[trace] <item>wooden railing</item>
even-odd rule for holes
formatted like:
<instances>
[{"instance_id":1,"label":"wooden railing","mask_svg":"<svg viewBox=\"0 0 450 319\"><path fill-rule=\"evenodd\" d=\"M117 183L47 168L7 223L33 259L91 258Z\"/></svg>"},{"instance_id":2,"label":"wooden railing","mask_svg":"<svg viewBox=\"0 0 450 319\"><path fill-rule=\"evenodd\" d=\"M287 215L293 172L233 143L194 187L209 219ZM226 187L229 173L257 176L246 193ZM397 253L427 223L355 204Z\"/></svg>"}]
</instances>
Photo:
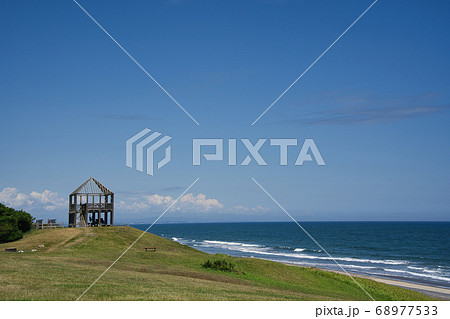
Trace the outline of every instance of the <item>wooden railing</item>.
<instances>
[{"instance_id":1,"label":"wooden railing","mask_svg":"<svg viewBox=\"0 0 450 319\"><path fill-rule=\"evenodd\" d=\"M102 210L112 210L113 208L113 204L111 203L87 203L83 204L70 204L69 209L72 211L77 211Z\"/></svg>"},{"instance_id":2,"label":"wooden railing","mask_svg":"<svg viewBox=\"0 0 450 319\"><path fill-rule=\"evenodd\" d=\"M34 223L35 230L36 229L42 229L59 228L63 228L65 227L64 222L60 223Z\"/></svg>"}]
</instances>

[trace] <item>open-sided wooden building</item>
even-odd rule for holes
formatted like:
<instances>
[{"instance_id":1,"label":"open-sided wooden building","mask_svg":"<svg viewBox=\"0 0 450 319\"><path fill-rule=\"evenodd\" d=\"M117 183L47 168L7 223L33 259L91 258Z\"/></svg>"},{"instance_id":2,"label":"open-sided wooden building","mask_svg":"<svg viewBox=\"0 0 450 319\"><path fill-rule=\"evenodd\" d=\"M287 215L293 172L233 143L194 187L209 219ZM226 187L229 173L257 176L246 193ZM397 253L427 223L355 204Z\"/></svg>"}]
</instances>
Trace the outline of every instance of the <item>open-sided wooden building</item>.
<instances>
[{"instance_id":1,"label":"open-sided wooden building","mask_svg":"<svg viewBox=\"0 0 450 319\"><path fill-rule=\"evenodd\" d=\"M73 192L69 196L69 227L103 226L112 226L114 222L114 193L100 183L95 178L91 177Z\"/></svg>"}]
</instances>

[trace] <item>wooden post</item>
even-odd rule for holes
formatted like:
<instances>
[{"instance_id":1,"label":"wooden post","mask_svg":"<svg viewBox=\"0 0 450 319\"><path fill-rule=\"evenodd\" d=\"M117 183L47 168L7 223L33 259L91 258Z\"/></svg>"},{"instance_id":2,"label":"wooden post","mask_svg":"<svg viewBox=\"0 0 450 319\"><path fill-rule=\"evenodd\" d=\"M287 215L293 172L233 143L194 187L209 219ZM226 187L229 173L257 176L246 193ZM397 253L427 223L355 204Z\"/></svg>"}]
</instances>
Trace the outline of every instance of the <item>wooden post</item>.
<instances>
[{"instance_id":1,"label":"wooden post","mask_svg":"<svg viewBox=\"0 0 450 319\"><path fill-rule=\"evenodd\" d=\"M99 226L103 226L103 224L101 223L102 217L101 218L102 213L101 215L102 209L101 205L102 203L102 195L99 195Z\"/></svg>"},{"instance_id":2,"label":"wooden post","mask_svg":"<svg viewBox=\"0 0 450 319\"><path fill-rule=\"evenodd\" d=\"M111 194L111 203L112 205L111 212L110 215L111 213L110 223L112 227L114 224L114 194Z\"/></svg>"}]
</instances>

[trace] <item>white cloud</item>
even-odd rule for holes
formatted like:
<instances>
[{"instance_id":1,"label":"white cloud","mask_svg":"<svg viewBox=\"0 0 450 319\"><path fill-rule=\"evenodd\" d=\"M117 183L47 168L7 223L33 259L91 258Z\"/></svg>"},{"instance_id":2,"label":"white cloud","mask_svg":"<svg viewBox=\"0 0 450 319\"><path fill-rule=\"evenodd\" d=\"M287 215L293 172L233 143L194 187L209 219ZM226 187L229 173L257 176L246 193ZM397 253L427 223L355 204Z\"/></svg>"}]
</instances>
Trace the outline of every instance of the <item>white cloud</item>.
<instances>
[{"instance_id":1,"label":"white cloud","mask_svg":"<svg viewBox=\"0 0 450 319\"><path fill-rule=\"evenodd\" d=\"M0 202L16 209L23 209L31 212L48 211L54 211L58 209L66 209L68 204L67 200L59 196L58 193L47 190L41 192L33 191L29 194L19 192L18 188L10 187L5 187L0 193ZM232 207L225 207L219 200L212 198L207 198L206 194L200 193L196 195L189 193L180 198L176 204L170 209L180 212L198 213L219 212L224 212L247 215L270 211L270 209L261 206L251 207L240 205ZM152 194L135 197L121 198L120 201L116 201L116 208L130 212L157 211L162 211L166 209L176 200L170 196L165 196L157 194Z\"/></svg>"},{"instance_id":2,"label":"white cloud","mask_svg":"<svg viewBox=\"0 0 450 319\"><path fill-rule=\"evenodd\" d=\"M171 209L182 212L207 212L215 210L221 210L224 206L216 199L209 199L203 194L194 195L189 193L180 198L176 204ZM120 201L118 207L119 208L131 211L158 210L162 210L167 208L176 200L170 196L164 196L156 194L151 195L145 195L138 199L130 200L128 202L124 201Z\"/></svg>"},{"instance_id":3,"label":"white cloud","mask_svg":"<svg viewBox=\"0 0 450 319\"><path fill-rule=\"evenodd\" d=\"M5 187L0 193L0 202L8 206L12 207L16 209L21 209L33 211L42 210L52 211L59 208L67 207L67 201L59 196L58 193L49 190L45 190L41 193L34 191L29 194L19 192L17 188L11 187Z\"/></svg>"},{"instance_id":4,"label":"white cloud","mask_svg":"<svg viewBox=\"0 0 450 319\"><path fill-rule=\"evenodd\" d=\"M17 189L12 187L5 187L0 193L0 202L8 206L17 207L22 206L26 203L27 195L22 193L19 193Z\"/></svg>"},{"instance_id":5,"label":"white cloud","mask_svg":"<svg viewBox=\"0 0 450 319\"><path fill-rule=\"evenodd\" d=\"M53 211L57 208L64 206L67 206L67 201L64 199L58 196L58 193L49 191L50 190L45 190L41 193L40 193L33 191L30 195L34 202L40 204L44 205L44 209Z\"/></svg>"},{"instance_id":6,"label":"white cloud","mask_svg":"<svg viewBox=\"0 0 450 319\"><path fill-rule=\"evenodd\" d=\"M190 193L180 198L179 201L170 209L179 212L199 213L218 212L247 215L251 215L270 211L270 209L261 206L249 207L242 205L227 207L218 200L213 198L209 198L204 194L201 193L197 195ZM134 212L138 213L144 211L163 211L171 205L175 199L170 196L164 196L157 194L150 195L145 195L134 197L125 198L116 204L117 208L130 212Z\"/></svg>"},{"instance_id":7,"label":"white cloud","mask_svg":"<svg viewBox=\"0 0 450 319\"><path fill-rule=\"evenodd\" d=\"M190 210L199 210L202 212L208 212L214 210L220 210L225 206L216 199L207 199L204 194L199 194L195 196L191 193L187 194L180 198L179 203L175 204L177 211Z\"/></svg>"},{"instance_id":8,"label":"white cloud","mask_svg":"<svg viewBox=\"0 0 450 319\"><path fill-rule=\"evenodd\" d=\"M172 197L168 196L163 196L156 194L152 195L148 195L143 197L146 202L149 206L159 206L168 207L174 200Z\"/></svg>"}]
</instances>

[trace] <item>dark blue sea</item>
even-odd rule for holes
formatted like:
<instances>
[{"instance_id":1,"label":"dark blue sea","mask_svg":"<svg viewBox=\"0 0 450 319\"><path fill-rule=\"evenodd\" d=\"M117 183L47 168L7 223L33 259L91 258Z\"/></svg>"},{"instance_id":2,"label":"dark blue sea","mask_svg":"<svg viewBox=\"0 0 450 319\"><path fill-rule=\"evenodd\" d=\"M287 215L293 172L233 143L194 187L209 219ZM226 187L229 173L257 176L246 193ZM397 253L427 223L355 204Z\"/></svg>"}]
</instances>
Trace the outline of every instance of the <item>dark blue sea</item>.
<instances>
[{"instance_id":1,"label":"dark blue sea","mask_svg":"<svg viewBox=\"0 0 450 319\"><path fill-rule=\"evenodd\" d=\"M450 288L450 254L449 250L450 234L450 222L305 222L301 224L347 272L387 277L401 280ZM341 270L328 255L295 224L286 222L272 222L270 223L228 223L164 224L154 225L149 232L211 254L219 253L242 257L266 259L279 262L337 270ZM135 223L134 227L145 230L149 225Z\"/></svg>"}]
</instances>

